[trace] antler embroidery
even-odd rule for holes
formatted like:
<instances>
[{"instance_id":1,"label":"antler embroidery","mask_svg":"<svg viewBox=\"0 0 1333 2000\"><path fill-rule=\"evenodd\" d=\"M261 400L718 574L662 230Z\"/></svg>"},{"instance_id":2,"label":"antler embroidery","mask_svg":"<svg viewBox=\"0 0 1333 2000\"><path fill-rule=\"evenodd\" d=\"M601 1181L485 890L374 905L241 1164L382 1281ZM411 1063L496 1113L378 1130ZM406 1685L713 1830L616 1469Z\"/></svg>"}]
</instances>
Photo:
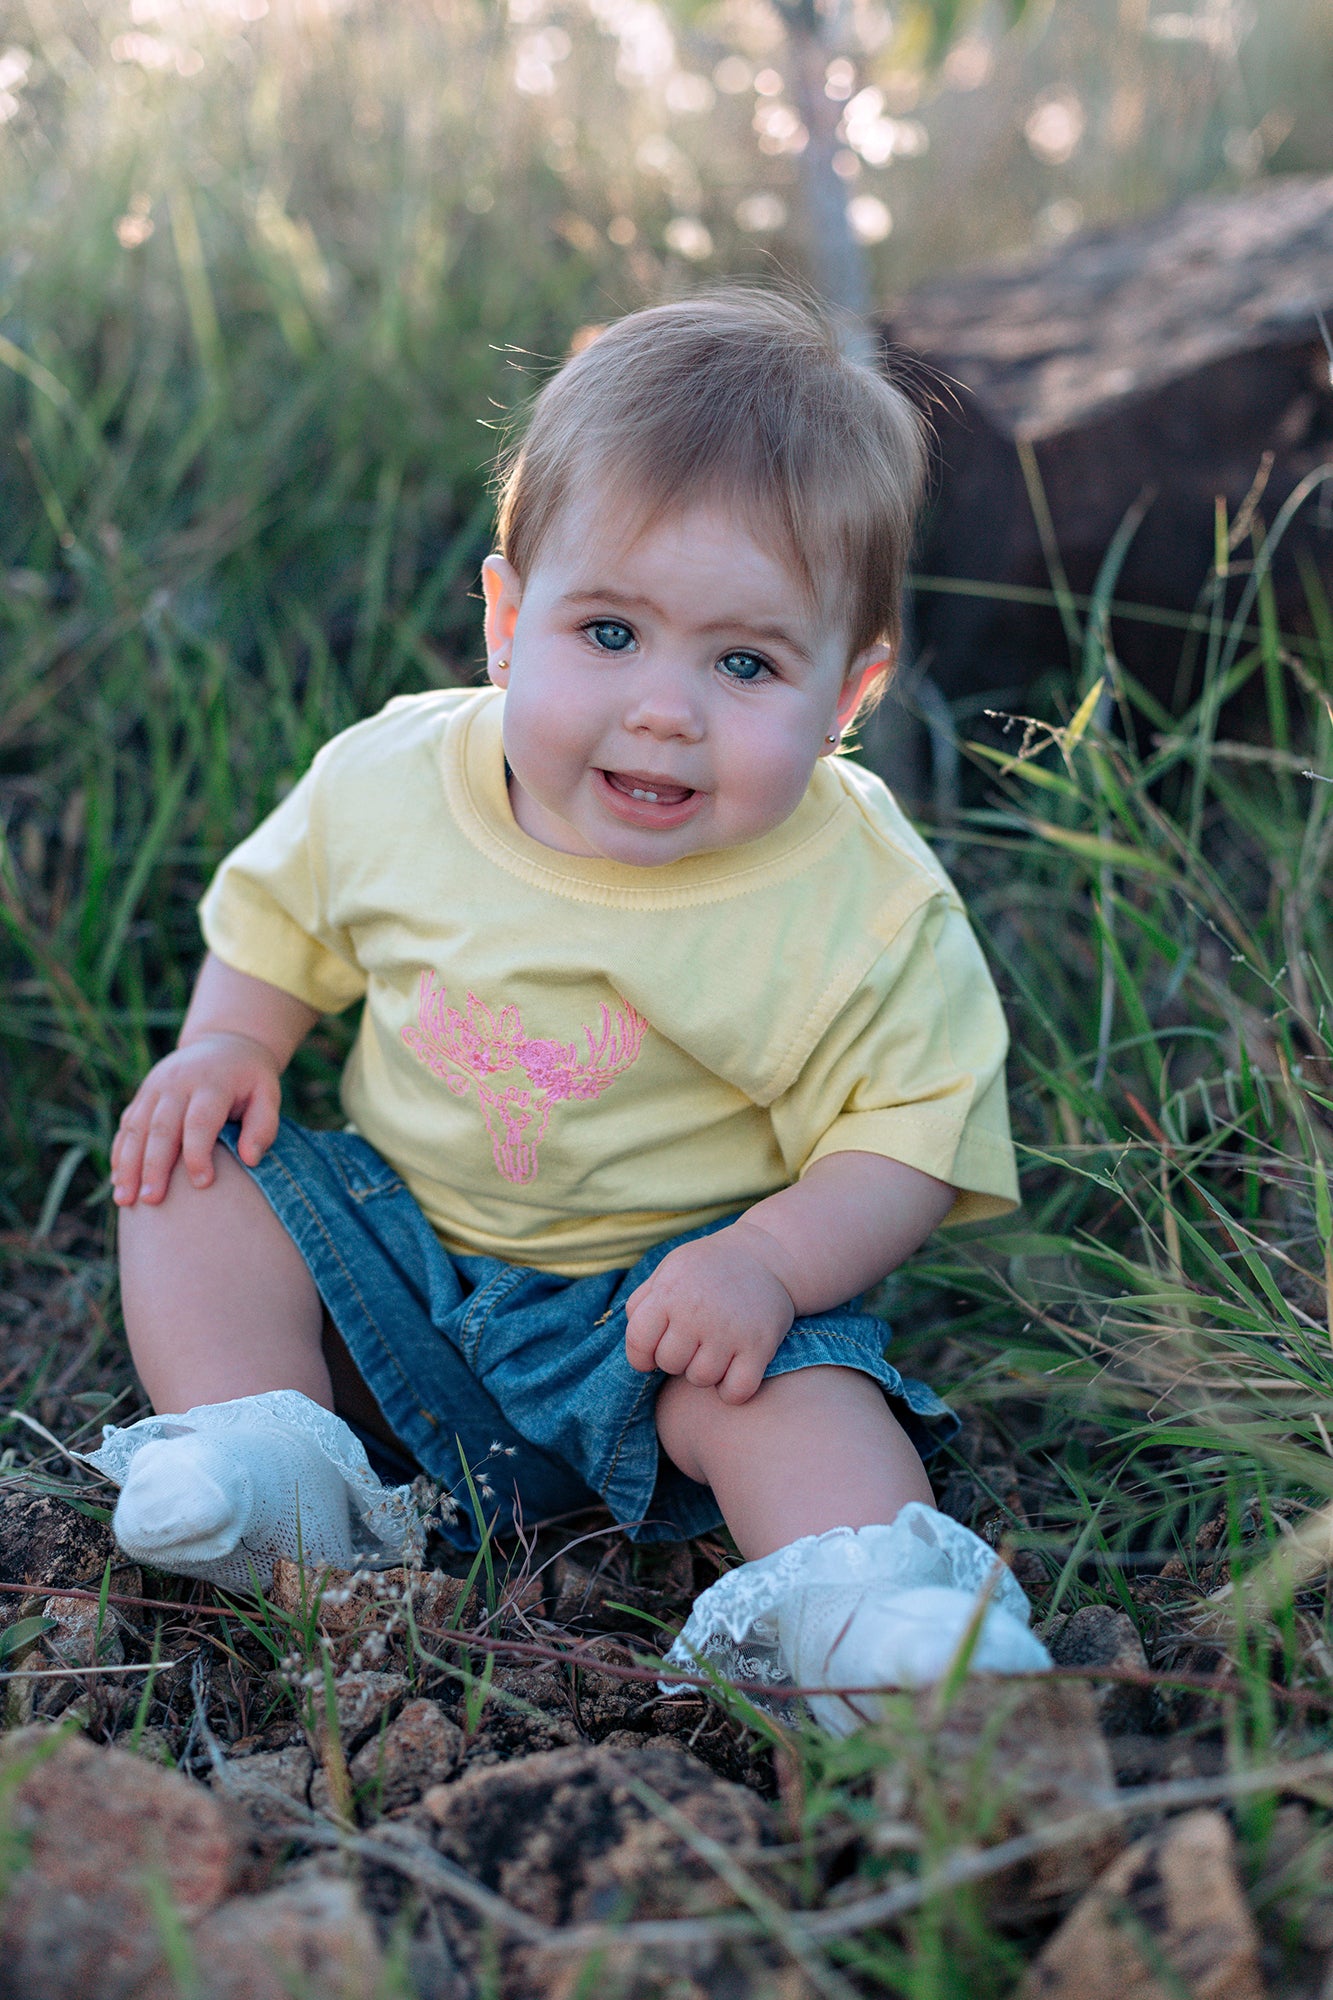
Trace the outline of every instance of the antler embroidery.
<instances>
[{"instance_id":1,"label":"antler embroidery","mask_svg":"<svg viewBox=\"0 0 1333 2000\"><path fill-rule=\"evenodd\" d=\"M576 1044L527 1037L517 1006L507 1005L497 1014L469 992L465 1012L447 1004L447 990L427 968L420 977L417 1022L403 1028L401 1037L414 1054L459 1097L475 1085L498 1172L510 1183L523 1184L537 1177L537 1150L548 1129L552 1104L570 1099L590 1100L599 1096L638 1059L647 1023L632 1007L600 1007L600 1033L585 1025L587 1057L580 1057ZM497 1088L489 1078L515 1069L522 1073L527 1087L514 1081Z\"/></svg>"}]
</instances>

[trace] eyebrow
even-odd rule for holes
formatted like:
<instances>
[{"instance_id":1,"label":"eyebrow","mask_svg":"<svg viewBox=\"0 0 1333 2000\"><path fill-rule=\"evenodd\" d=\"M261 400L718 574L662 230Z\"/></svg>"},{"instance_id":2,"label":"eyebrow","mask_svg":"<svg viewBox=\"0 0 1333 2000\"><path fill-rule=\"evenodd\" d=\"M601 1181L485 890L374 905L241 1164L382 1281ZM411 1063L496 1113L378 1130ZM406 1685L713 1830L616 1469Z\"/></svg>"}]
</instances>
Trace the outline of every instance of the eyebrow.
<instances>
[{"instance_id":1,"label":"eyebrow","mask_svg":"<svg viewBox=\"0 0 1333 2000\"><path fill-rule=\"evenodd\" d=\"M565 592L556 600L560 606L573 606L586 603L612 603L626 609L647 609L659 616L663 615L661 607L652 599L611 586L594 585Z\"/></svg>"},{"instance_id":2,"label":"eyebrow","mask_svg":"<svg viewBox=\"0 0 1333 2000\"><path fill-rule=\"evenodd\" d=\"M741 632L763 641L780 643L805 664L813 664L813 657L808 647L798 639L784 625L740 617L735 620L700 628L706 632ZM660 617L664 615L655 600L611 586L595 587L564 592L557 601L560 606L573 608L585 604L611 605L626 610L644 609Z\"/></svg>"}]
</instances>

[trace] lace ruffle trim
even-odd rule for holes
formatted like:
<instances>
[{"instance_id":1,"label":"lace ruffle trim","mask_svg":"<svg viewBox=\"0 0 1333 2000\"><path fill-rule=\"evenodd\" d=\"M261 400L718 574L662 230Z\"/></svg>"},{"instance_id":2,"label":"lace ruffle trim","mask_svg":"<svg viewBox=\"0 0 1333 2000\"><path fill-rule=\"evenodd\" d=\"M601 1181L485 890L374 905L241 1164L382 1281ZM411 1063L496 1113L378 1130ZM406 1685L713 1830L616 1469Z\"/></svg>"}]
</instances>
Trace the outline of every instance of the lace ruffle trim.
<instances>
[{"instance_id":1,"label":"lace ruffle trim","mask_svg":"<svg viewBox=\"0 0 1333 2000\"><path fill-rule=\"evenodd\" d=\"M847 1596L849 1608L866 1589L902 1589L936 1585L978 1594L990 1583L992 1603L1027 1625L1031 1612L1025 1593L992 1548L970 1530L921 1502L908 1503L890 1525L834 1529L798 1540L768 1556L733 1569L699 1596L684 1627L664 1658L669 1665L697 1672L701 1664L726 1679L779 1688L791 1684L778 1644L778 1612L785 1602L808 1590ZM665 1679L660 1684L667 1693L678 1684Z\"/></svg>"},{"instance_id":2,"label":"lace ruffle trim","mask_svg":"<svg viewBox=\"0 0 1333 2000\"><path fill-rule=\"evenodd\" d=\"M215 1434L234 1428L269 1431L277 1450L295 1434L312 1443L332 1465L348 1490L355 1555L375 1560L390 1558L409 1566L419 1563L424 1549L424 1531L408 1486L386 1488L372 1470L361 1442L343 1421L298 1391L282 1390L195 1408L182 1414L153 1415L129 1427L105 1426L100 1449L79 1456L121 1486L134 1456L148 1442L199 1432Z\"/></svg>"}]
</instances>

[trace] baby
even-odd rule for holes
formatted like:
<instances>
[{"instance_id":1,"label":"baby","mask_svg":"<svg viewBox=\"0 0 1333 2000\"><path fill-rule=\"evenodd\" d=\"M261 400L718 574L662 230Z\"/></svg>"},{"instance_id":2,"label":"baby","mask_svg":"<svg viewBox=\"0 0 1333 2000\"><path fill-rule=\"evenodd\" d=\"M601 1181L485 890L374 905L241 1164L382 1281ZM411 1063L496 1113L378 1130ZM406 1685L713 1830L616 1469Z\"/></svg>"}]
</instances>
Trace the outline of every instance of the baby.
<instances>
[{"instance_id":1,"label":"baby","mask_svg":"<svg viewBox=\"0 0 1333 2000\"><path fill-rule=\"evenodd\" d=\"M885 1326L855 1304L942 1224L1006 1212L1017 1198L1003 1084L1004 1018L955 890L877 779L834 753L891 669L925 452L914 409L890 381L841 355L831 330L804 304L734 291L634 314L606 330L547 383L503 483L498 550L483 565L489 687L403 697L326 745L292 793L224 863L201 905L207 953L176 1051L153 1068L124 1114L111 1156L130 1348L157 1417L108 1434L96 1461L121 1483L115 1531L128 1555L235 1586L266 1581L278 1552L335 1562L411 1550L415 1519L403 1480L420 1470L462 1495L469 1466L483 1476L450 1532L475 1548L482 1508L500 1530L602 1501L633 1540L681 1538L725 1522L744 1560L699 1600L671 1657L807 1687L918 1685L940 1677L961 1644L982 1670L1044 1667L1021 1589L974 1535L935 1511L921 1457L957 1426L945 1403L885 1359ZM319 1016L364 1001L343 1085L344 1130L310 1132L279 1118L281 1073ZM827 1727L846 1731L875 1704L827 1694L814 1703Z\"/></svg>"}]
</instances>

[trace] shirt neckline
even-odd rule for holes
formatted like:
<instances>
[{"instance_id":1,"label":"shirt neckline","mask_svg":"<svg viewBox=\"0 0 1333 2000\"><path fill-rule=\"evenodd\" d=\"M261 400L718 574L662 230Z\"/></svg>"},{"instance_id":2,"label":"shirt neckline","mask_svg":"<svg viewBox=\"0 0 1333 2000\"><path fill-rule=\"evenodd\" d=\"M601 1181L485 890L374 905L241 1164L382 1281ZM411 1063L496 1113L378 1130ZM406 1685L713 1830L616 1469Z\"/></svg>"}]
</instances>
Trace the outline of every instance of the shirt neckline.
<instances>
[{"instance_id":1,"label":"shirt neckline","mask_svg":"<svg viewBox=\"0 0 1333 2000\"><path fill-rule=\"evenodd\" d=\"M502 690L483 689L454 714L442 747L446 796L457 825L471 844L500 866L534 886L573 899L636 909L678 907L750 892L805 869L841 838L846 824L846 797L837 775L821 758L801 803L782 824L754 842L698 854L654 868L641 868L603 858L570 855L538 842L522 830L514 819L505 778Z\"/></svg>"}]
</instances>

